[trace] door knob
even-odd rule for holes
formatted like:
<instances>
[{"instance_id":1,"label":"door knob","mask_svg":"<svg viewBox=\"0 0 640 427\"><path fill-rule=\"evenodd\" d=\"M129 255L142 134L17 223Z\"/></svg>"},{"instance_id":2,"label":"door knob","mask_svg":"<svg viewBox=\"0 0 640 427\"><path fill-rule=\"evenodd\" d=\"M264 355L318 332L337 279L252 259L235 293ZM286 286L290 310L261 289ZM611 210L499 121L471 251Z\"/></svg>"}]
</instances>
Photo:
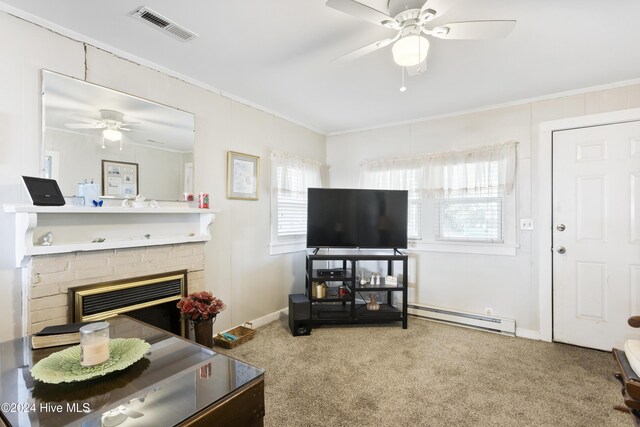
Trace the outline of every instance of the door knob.
<instances>
[{"instance_id":1,"label":"door knob","mask_svg":"<svg viewBox=\"0 0 640 427\"><path fill-rule=\"evenodd\" d=\"M566 252L566 248L562 246L560 246L555 250L560 254L564 254Z\"/></svg>"},{"instance_id":2,"label":"door knob","mask_svg":"<svg viewBox=\"0 0 640 427\"><path fill-rule=\"evenodd\" d=\"M556 226L557 230L561 232L565 230L565 228L566 228L564 224L560 224Z\"/></svg>"}]
</instances>

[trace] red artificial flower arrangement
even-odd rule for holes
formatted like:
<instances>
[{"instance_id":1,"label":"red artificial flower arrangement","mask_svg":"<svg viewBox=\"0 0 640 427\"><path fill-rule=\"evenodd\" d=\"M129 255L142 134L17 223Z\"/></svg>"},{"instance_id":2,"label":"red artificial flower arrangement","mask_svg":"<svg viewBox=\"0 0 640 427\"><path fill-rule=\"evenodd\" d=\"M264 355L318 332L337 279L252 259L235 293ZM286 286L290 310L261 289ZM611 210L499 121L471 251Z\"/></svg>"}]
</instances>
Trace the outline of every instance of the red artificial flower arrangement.
<instances>
[{"instance_id":1,"label":"red artificial flower arrangement","mask_svg":"<svg viewBox=\"0 0 640 427\"><path fill-rule=\"evenodd\" d=\"M226 307L224 303L219 298L215 297L209 291L202 291L190 294L186 297L181 298L177 305L182 315L193 322L198 322L216 318L217 314L224 310Z\"/></svg>"}]
</instances>

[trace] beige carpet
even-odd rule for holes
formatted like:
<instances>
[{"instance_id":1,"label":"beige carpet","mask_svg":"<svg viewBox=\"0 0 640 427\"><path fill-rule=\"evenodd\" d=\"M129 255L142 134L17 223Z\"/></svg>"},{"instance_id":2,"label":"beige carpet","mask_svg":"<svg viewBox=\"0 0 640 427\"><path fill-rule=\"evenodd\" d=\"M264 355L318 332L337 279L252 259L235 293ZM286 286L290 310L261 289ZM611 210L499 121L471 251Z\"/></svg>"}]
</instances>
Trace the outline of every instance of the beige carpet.
<instances>
[{"instance_id":1,"label":"beige carpet","mask_svg":"<svg viewBox=\"0 0 640 427\"><path fill-rule=\"evenodd\" d=\"M307 337L292 337L285 318L258 329L255 339L232 350L214 349L266 369L266 427L301 426L631 426L630 416L612 410L613 405L622 403L619 383L613 378L614 363L609 353L500 335L446 325L410 317L407 331L398 326L346 326L317 328Z\"/></svg>"}]
</instances>

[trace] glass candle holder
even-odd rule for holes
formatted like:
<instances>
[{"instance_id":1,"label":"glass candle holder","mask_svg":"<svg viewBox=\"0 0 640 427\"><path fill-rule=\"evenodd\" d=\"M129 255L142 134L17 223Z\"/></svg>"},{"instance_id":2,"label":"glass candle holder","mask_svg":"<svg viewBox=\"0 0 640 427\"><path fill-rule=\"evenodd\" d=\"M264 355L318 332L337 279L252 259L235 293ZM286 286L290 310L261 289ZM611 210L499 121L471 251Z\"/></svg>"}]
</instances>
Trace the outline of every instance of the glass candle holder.
<instances>
[{"instance_id":1,"label":"glass candle holder","mask_svg":"<svg viewBox=\"0 0 640 427\"><path fill-rule=\"evenodd\" d=\"M82 366L94 366L105 362L110 358L109 347L109 323L105 322L97 322L80 327L80 343L81 351L80 362Z\"/></svg>"}]
</instances>

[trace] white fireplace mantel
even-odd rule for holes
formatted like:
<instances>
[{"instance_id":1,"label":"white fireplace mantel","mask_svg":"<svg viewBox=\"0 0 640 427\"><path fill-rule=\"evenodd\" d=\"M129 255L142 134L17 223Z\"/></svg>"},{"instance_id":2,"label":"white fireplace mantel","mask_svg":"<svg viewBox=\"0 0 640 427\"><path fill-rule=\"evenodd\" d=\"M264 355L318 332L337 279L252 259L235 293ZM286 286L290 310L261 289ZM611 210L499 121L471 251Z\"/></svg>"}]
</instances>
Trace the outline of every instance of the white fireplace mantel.
<instances>
[{"instance_id":1,"label":"white fireplace mantel","mask_svg":"<svg viewBox=\"0 0 640 427\"><path fill-rule=\"evenodd\" d=\"M27 205L10 205L4 204L4 212L15 214L15 259L16 267L22 266L25 259L31 256L76 252L163 245L207 241L211 239L209 227L220 209L201 209L184 207L132 208L108 207L95 208L72 206L50 207ZM43 245L42 235L52 232L53 241L52 245Z\"/></svg>"}]
</instances>

